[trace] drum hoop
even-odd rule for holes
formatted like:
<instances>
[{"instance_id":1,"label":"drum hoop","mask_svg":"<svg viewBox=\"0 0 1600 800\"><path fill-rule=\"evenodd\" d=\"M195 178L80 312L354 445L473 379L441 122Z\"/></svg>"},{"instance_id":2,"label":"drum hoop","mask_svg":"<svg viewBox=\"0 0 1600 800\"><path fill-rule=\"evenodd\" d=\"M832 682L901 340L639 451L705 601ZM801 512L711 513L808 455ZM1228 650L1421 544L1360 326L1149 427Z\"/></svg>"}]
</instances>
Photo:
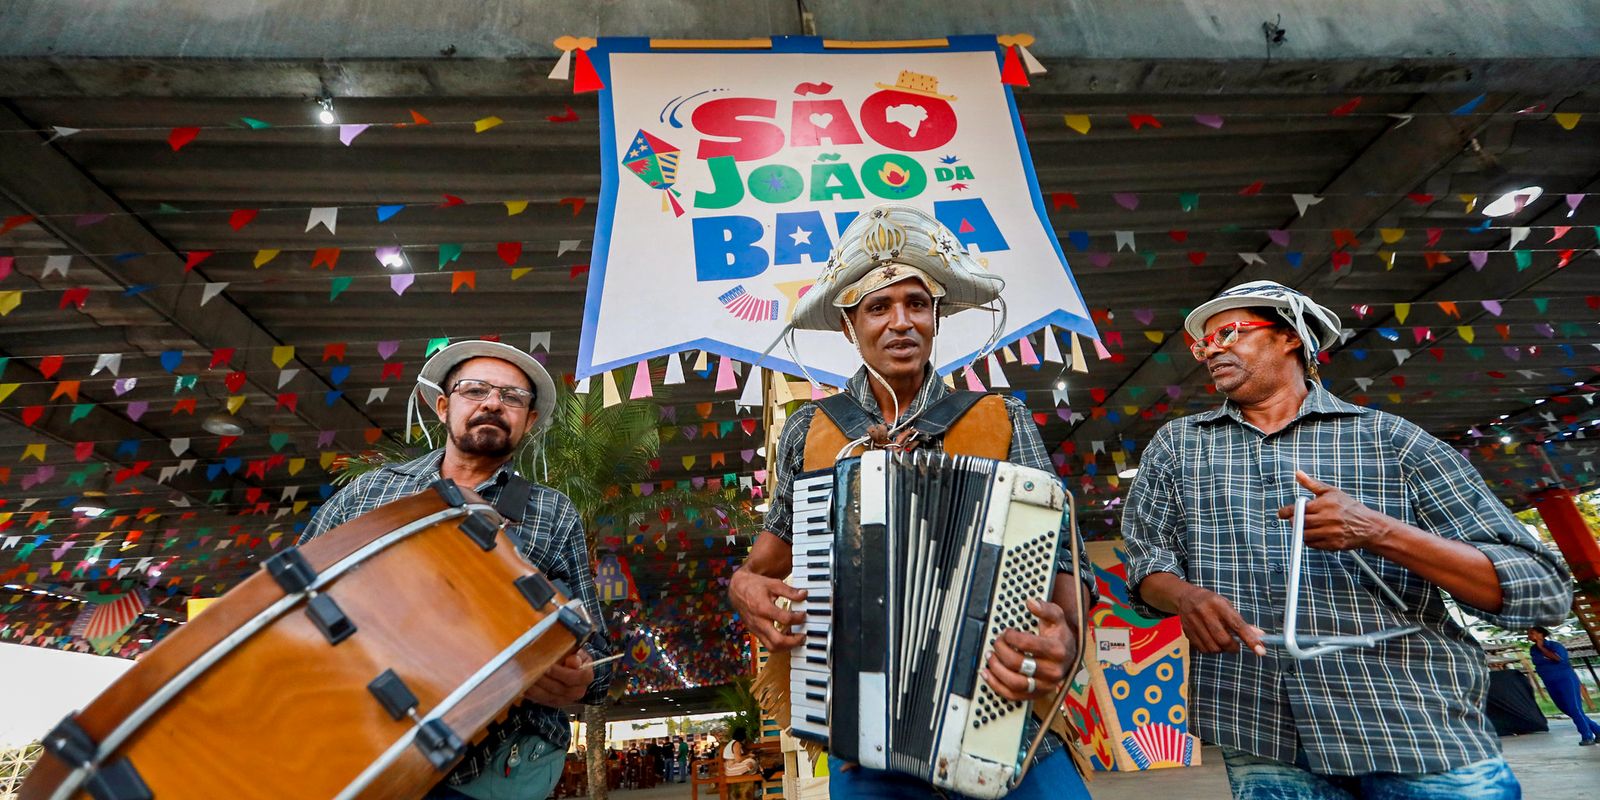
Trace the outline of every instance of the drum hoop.
<instances>
[{"instance_id":1,"label":"drum hoop","mask_svg":"<svg viewBox=\"0 0 1600 800\"><path fill-rule=\"evenodd\" d=\"M445 715L503 666L556 625L560 618L560 613L550 613L488 661L422 717L337 795L334 800L346 800L358 796L408 750L421 726ZM586 617L588 613L580 600L573 599L563 605Z\"/></svg>"},{"instance_id":2,"label":"drum hoop","mask_svg":"<svg viewBox=\"0 0 1600 800\"><path fill-rule=\"evenodd\" d=\"M51 800L69 800L93 771L151 718L158 713L181 691L251 637L289 611L303 599L349 570L396 543L442 522L478 511L495 511L487 504L473 503L457 507L450 507L415 520L374 539L328 567L304 591L285 595L217 643L183 669L142 703L101 741L90 763L76 765L51 796Z\"/></svg>"}]
</instances>

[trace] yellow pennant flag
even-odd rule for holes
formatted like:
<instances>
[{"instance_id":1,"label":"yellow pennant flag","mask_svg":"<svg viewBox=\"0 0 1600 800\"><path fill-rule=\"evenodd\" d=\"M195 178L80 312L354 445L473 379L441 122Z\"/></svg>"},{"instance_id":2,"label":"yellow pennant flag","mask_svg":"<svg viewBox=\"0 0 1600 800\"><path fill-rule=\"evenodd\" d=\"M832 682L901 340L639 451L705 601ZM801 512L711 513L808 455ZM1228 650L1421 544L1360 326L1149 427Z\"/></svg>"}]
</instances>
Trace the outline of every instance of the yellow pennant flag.
<instances>
[{"instance_id":1,"label":"yellow pennant flag","mask_svg":"<svg viewBox=\"0 0 1600 800\"><path fill-rule=\"evenodd\" d=\"M1080 339L1077 333L1073 332L1071 335L1071 343L1070 354L1072 371L1079 373L1088 373L1086 360Z\"/></svg>"},{"instance_id":2,"label":"yellow pennant flag","mask_svg":"<svg viewBox=\"0 0 1600 800\"><path fill-rule=\"evenodd\" d=\"M1379 231L1381 240L1387 244L1392 244L1400 240L1405 233L1405 229L1401 228L1380 228Z\"/></svg>"},{"instance_id":3,"label":"yellow pennant flag","mask_svg":"<svg viewBox=\"0 0 1600 800\"><path fill-rule=\"evenodd\" d=\"M1458 334L1466 343L1471 344L1475 341L1475 332L1472 326L1466 325L1457 327Z\"/></svg>"},{"instance_id":4,"label":"yellow pennant flag","mask_svg":"<svg viewBox=\"0 0 1600 800\"><path fill-rule=\"evenodd\" d=\"M293 504L292 513L297 514L302 513L308 505L308 501L304 500L298 500Z\"/></svg>"},{"instance_id":5,"label":"yellow pennant flag","mask_svg":"<svg viewBox=\"0 0 1600 800\"><path fill-rule=\"evenodd\" d=\"M1401 403L1401 395L1397 393L1389 393L1387 396L1390 402L1397 404Z\"/></svg>"},{"instance_id":6,"label":"yellow pennant flag","mask_svg":"<svg viewBox=\"0 0 1600 800\"><path fill-rule=\"evenodd\" d=\"M290 476L294 476L304 469L306 462L306 458L291 458L288 463L288 472Z\"/></svg>"},{"instance_id":7,"label":"yellow pennant flag","mask_svg":"<svg viewBox=\"0 0 1600 800\"><path fill-rule=\"evenodd\" d=\"M291 345L275 346L272 350L271 359L275 366L282 368L294 358L295 351L295 347Z\"/></svg>"},{"instance_id":8,"label":"yellow pennant flag","mask_svg":"<svg viewBox=\"0 0 1600 800\"><path fill-rule=\"evenodd\" d=\"M503 120L496 116L491 116L479 119L474 122L475 132L481 133L503 124Z\"/></svg>"},{"instance_id":9,"label":"yellow pennant flag","mask_svg":"<svg viewBox=\"0 0 1600 800\"><path fill-rule=\"evenodd\" d=\"M6 316L18 307L22 298L22 294L21 290L10 290L6 291L0 291L0 317Z\"/></svg>"},{"instance_id":10,"label":"yellow pennant flag","mask_svg":"<svg viewBox=\"0 0 1600 800\"><path fill-rule=\"evenodd\" d=\"M602 389L603 407L608 408L620 404L621 398L615 382L615 378L612 371L608 371L603 374L601 379Z\"/></svg>"},{"instance_id":11,"label":"yellow pennant flag","mask_svg":"<svg viewBox=\"0 0 1600 800\"><path fill-rule=\"evenodd\" d=\"M1006 347L999 348L1005 364L1013 364L1018 363L1018 359L1010 347L1006 345Z\"/></svg>"},{"instance_id":12,"label":"yellow pennant flag","mask_svg":"<svg viewBox=\"0 0 1600 800\"><path fill-rule=\"evenodd\" d=\"M1077 133L1086 135L1091 129L1091 121L1088 115L1070 115L1064 115L1065 124L1068 128L1077 132Z\"/></svg>"},{"instance_id":13,"label":"yellow pennant flag","mask_svg":"<svg viewBox=\"0 0 1600 800\"><path fill-rule=\"evenodd\" d=\"M1557 113L1553 115L1557 123L1565 130L1573 130L1581 120L1582 114L1578 113Z\"/></svg>"},{"instance_id":14,"label":"yellow pennant flag","mask_svg":"<svg viewBox=\"0 0 1600 800\"><path fill-rule=\"evenodd\" d=\"M282 252L278 249L260 249L257 253L253 261L253 266L258 269L275 259Z\"/></svg>"},{"instance_id":15,"label":"yellow pennant flag","mask_svg":"<svg viewBox=\"0 0 1600 800\"><path fill-rule=\"evenodd\" d=\"M22 384L18 383L7 383L3 384L0 384L0 402L3 402Z\"/></svg>"},{"instance_id":16,"label":"yellow pennant flag","mask_svg":"<svg viewBox=\"0 0 1600 800\"><path fill-rule=\"evenodd\" d=\"M23 453L19 461L24 461L31 457L40 462L44 461L46 456L47 446L45 443L35 443L26 445Z\"/></svg>"},{"instance_id":17,"label":"yellow pennant flag","mask_svg":"<svg viewBox=\"0 0 1600 800\"><path fill-rule=\"evenodd\" d=\"M525 200L515 200L511 201L504 201L508 216L513 216L523 213L529 205L529 201Z\"/></svg>"},{"instance_id":18,"label":"yellow pennant flag","mask_svg":"<svg viewBox=\"0 0 1600 800\"><path fill-rule=\"evenodd\" d=\"M1396 317L1401 324L1405 323L1409 315L1411 307L1409 303L1397 303L1394 308Z\"/></svg>"},{"instance_id":19,"label":"yellow pennant flag","mask_svg":"<svg viewBox=\"0 0 1600 800\"><path fill-rule=\"evenodd\" d=\"M1464 204L1464 209L1463 213L1471 213L1476 206L1477 198L1477 194L1459 194L1458 197Z\"/></svg>"},{"instance_id":20,"label":"yellow pennant flag","mask_svg":"<svg viewBox=\"0 0 1600 800\"><path fill-rule=\"evenodd\" d=\"M1161 344L1164 340L1166 336L1165 332L1154 330L1146 330L1144 333L1145 338L1155 344Z\"/></svg>"},{"instance_id":21,"label":"yellow pennant flag","mask_svg":"<svg viewBox=\"0 0 1600 800\"><path fill-rule=\"evenodd\" d=\"M245 403L246 397L242 395L236 395L234 396L229 396L226 402L226 406L230 414L237 414Z\"/></svg>"},{"instance_id":22,"label":"yellow pennant flag","mask_svg":"<svg viewBox=\"0 0 1600 800\"><path fill-rule=\"evenodd\" d=\"M520 279L533 270L529 267L519 267L511 269L511 279L515 281Z\"/></svg>"},{"instance_id":23,"label":"yellow pennant flag","mask_svg":"<svg viewBox=\"0 0 1600 800\"><path fill-rule=\"evenodd\" d=\"M696 359L693 365L692 370L696 372L702 372L708 369L708 353L702 349L698 354Z\"/></svg>"},{"instance_id":24,"label":"yellow pennant flag","mask_svg":"<svg viewBox=\"0 0 1600 800\"><path fill-rule=\"evenodd\" d=\"M321 467L326 471L338 456L337 451L321 451L319 462Z\"/></svg>"},{"instance_id":25,"label":"yellow pennant flag","mask_svg":"<svg viewBox=\"0 0 1600 800\"><path fill-rule=\"evenodd\" d=\"M1386 266L1386 271L1394 269L1395 259L1395 253L1390 251L1382 251L1378 251L1378 255L1384 262Z\"/></svg>"}]
</instances>

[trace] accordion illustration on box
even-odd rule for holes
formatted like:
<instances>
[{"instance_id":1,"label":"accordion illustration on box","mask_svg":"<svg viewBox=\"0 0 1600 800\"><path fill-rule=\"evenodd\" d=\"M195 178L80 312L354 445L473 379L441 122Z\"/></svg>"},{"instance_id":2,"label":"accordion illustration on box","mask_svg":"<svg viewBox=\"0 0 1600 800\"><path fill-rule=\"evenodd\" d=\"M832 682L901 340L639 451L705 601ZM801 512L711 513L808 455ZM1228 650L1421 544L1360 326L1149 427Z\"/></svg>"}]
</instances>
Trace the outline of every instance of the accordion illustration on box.
<instances>
[{"instance_id":1,"label":"accordion illustration on box","mask_svg":"<svg viewBox=\"0 0 1600 800\"><path fill-rule=\"evenodd\" d=\"M1067 495L1054 474L987 459L922 451L899 455L874 450L825 470L798 475L793 485L793 582L809 594L798 608L806 613L805 642L791 657L791 729L795 736L824 744L834 756L869 767L907 774L961 794L986 798L1002 797L1023 772L1028 742L1022 737L1030 705L1003 699L990 690L980 674L998 636L1009 627L1037 634L1039 620L1026 610L1027 598L1048 598L1056 573L1056 553Z\"/></svg>"}]
</instances>

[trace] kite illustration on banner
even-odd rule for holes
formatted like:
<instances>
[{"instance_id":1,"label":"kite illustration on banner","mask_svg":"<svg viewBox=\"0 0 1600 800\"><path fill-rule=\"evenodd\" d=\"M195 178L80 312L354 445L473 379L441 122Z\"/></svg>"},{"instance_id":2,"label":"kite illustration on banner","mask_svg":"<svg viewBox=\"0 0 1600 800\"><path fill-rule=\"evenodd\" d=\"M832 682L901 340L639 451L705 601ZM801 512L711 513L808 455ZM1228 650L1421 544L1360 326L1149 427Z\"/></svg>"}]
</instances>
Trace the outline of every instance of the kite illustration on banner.
<instances>
[{"instance_id":1,"label":"kite illustration on banner","mask_svg":"<svg viewBox=\"0 0 1600 800\"><path fill-rule=\"evenodd\" d=\"M684 210L677 200L680 194L675 187L680 153L678 148L640 129L634 138L633 143L623 161L623 165L651 187L662 190L662 212L668 211L669 204L676 217L683 216Z\"/></svg>"}]
</instances>

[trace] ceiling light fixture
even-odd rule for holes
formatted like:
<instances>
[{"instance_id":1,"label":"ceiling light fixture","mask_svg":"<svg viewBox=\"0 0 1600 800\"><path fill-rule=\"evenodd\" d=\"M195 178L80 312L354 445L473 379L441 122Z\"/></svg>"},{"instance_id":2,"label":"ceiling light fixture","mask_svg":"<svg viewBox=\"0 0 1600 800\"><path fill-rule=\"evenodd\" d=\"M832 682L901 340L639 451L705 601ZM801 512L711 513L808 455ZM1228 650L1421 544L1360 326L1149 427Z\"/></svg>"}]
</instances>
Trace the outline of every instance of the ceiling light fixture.
<instances>
[{"instance_id":1,"label":"ceiling light fixture","mask_svg":"<svg viewBox=\"0 0 1600 800\"><path fill-rule=\"evenodd\" d=\"M1054 380L1052 384L1053 388L1057 391L1064 391L1068 388L1068 384L1066 376L1067 372L1070 367L1063 367Z\"/></svg>"},{"instance_id":2,"label":"ceiling light fixture","mask_svg":"<svg viewBox=\"0 0 1600 800\"><path fill-rule=\"evenodd\" d=\"M1117 477L1121 479L1129 479L1133 478L1137 475L1139 470L1138 467L1131 466L1118 472Z\"/></svg>"},{"instance_id":3,"label":"ceiling light fixture","mask_svg":"<svg viewBox=\"0 0 1600 800\"><path fill-rule=\"evenodd\" d=\"M1501 217L1517 213L1527 206L1541 197L1543 193L1542 187L1532 185L1510 190L1502 194L1483 208L1482 213L1489 217Z\"/></svg>"},{"instance_id":4,"label":"ceiling light fixture","mask_svg":"<svg viewBox=\"0 0 1600 800\"><path fill-rule=\"evenodd\" d=\"M202 428L208 432L220 436L240 436L244 434L245 430L240 423L228 415L212 414L202 422Z\"/></svg>"},{"instance_id":5,"label":"ceiling light fixture","mask_svg":"<svg viewBox=\"0 0 1600 800\"><path fill-rule=\"evenodd\" d=\"M334 111L332 94L319 97L316 101L319 107L318 120L325 125L331 125L336 123L337 119Z\"/></svg>"},{"instance_id":6,"label":"ceiling light fixture","mask_svg":"<svg viewBox=\"0 0 1600 800\"><path fill-rule=\"evenodd\" d=\"M1510 444L1512 441L1512 437L1509 435L1502 435L1499 440L1504 444Z\"/></svg>"}]
</instances>

